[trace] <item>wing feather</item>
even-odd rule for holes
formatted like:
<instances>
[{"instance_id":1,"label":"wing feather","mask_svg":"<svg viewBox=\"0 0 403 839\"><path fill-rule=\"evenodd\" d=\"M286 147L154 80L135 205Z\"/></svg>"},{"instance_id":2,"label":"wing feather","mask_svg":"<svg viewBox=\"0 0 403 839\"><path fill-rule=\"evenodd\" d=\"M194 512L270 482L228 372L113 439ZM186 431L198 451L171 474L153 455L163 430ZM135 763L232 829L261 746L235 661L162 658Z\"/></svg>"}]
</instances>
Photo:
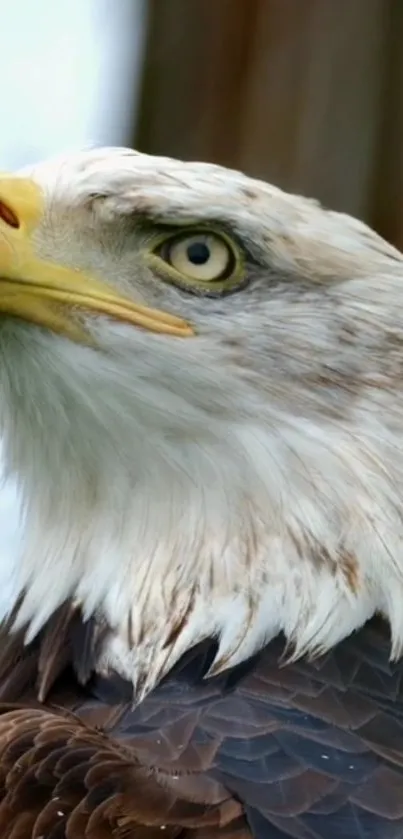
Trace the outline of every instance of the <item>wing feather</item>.
<instances>
[{"instance_id":1,"label":"wing feather","mask_svg":"<svg viewBox=\"0 0 403 839\"><path fill-rule=\"evenodd\" d=\"M86 624L68 604L55 615L35 642L24 648L22 636L11 636L7 628L0 642L0 697L4 704L0 721L0 833L5 839L63 835L71 839L112 837L160 836L161 828L173 837L257 839L291 837L298 839L357 839L393 839L403 836L403 665L389 663L389 636L383 624L376 621L321 660L280 666L283 642L275 641L246 667L203 681L215 650L207 641L185 657L169 677L142 703L135 707L130 686L112 672L107 679L96 674L97 655L106 630L94 622Z\"/></svg>"}]
</instances>

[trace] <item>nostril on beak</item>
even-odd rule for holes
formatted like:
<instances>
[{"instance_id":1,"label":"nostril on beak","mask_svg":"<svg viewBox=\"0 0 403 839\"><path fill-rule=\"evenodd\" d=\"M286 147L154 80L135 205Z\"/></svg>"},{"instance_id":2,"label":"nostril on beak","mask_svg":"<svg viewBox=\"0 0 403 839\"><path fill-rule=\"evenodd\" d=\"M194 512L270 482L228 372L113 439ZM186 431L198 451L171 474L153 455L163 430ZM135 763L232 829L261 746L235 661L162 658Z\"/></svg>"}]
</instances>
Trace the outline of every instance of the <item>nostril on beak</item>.
<instances>
[{"instance_id":1,"label":"nostril on beak","mask_svg":"<svg viewBox=\"0 0 403 839\"><path fill-rule=\"evenodd\" d=\"M0 199L0 220L7 224L9 226L15 228L20 228L20 222L17 216L13 210L6 204Z\"/></svg>"}]
</instances>

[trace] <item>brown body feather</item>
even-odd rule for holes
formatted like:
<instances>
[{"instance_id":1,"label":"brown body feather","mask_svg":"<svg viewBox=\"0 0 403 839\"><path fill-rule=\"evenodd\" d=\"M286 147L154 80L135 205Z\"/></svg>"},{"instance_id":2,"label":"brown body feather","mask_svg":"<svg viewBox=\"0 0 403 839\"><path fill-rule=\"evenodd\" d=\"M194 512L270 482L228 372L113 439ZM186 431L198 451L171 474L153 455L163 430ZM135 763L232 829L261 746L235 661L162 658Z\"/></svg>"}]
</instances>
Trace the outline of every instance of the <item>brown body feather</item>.
<instances>
[{"instance_id":1,"label":"brown body feather","mask_svg":"<svg viewBox=\"0 0 403 839\"><path fill-rule=\"evenodd\" d=\"M201 680L214 652L209 644L199 646L141 705L133 706L131 686L113 674L105 678L94 674L101 634L95 622L83 623L79 615L67 605L54 616L35 642L24 648L21 636L8 637L6 629L1 640L0 793L0 834L3 839L59 839L103 839L107 837L155 837L164 829L169 837L286 837L399 837L403 835L403 719L402 666L388 664L389 639L383 624L373 623L319 662L280 666L281 643L272 644L247 666L211 680Z\"/></svg>"}]
</instances>

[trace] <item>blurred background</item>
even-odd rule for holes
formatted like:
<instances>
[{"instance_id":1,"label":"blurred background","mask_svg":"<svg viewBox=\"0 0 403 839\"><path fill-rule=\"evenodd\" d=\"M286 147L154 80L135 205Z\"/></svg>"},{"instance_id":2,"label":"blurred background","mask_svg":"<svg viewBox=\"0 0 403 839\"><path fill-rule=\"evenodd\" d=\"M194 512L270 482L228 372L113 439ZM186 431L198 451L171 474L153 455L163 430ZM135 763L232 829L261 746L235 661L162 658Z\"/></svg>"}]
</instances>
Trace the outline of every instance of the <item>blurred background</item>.
<instances>
[{"instance_id":1,"label":"blurred background","mask_svg":"<svg viewBox=\"0 0 403 839\"><path fill-rule=\"evenodd\" d=\"M0 0L2 75L0 83L0 168L13 168L53 153L93 144L130 144L146 152L219 162L269 180L286 189L319 198L324 204L362 217L393 242L403 247L403 0L12 0Z\"/></svg>"}]
</instances>

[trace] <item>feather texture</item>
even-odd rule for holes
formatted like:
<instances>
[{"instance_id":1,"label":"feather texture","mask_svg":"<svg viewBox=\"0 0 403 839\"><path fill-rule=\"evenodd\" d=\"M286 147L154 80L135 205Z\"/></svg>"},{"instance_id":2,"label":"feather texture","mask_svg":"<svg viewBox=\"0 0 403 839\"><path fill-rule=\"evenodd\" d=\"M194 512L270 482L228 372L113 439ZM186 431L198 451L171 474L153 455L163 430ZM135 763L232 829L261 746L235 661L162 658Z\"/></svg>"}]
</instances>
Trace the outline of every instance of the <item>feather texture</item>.
<instances>
[{"instance_id":1,"label":"feather texture","mask_svg":"<svg viewBox=\"0 0 403 839\"><path fill-rule=\"evenodd\" d=\"M180 839L401 839L403 835L403 566L402 562L403 418L403 256L360 222L217 166L149 157L123 149L101 149L38 164L29 173L43 202L34 226L20 224L36 266L50 261L69 276L74 293L63 311L65 324L84 325L93 341L81 345L33 323L22 291L23 309L4 308L0 328L0 481L14 492L7 529L1 526L0 575L14 609L0 636L0 832L1 839L154 839L163 830ZM200 226L231 242L243 274L221 297L208 285L191 294L189 271L174 276L160 248L161 236L200 231ZM77 311L82 273L107 281L114 294L182 318L193 327L189 342L113 321L99 311ZM11 238L8 247L22 289L30 280Z\"/></svg>"},{"instance_id":2,"label":"feather texture","mask_svg":"<svg viewBox=\"0 0 403 839\"><path fill-rule=\"evenodd\" d=\"M395 839L403 835L403 665L388 662L390 643L387 627L377 620L314 663L302 662L281 666L282 641L273 642L253 660L220 676L203 680L216 651L212 642L202 644L186 655L171 674L142 703L134 706L132 685L114 673L104 677L95 673L100 633L95 622L84 623L77 611L66 605L52 619L33 643L24 647L21 636L2 635L0 668L1 700L0 734L1 836L22 839L45 837L155 837L162 828L168 836L227 837L296 837L306 839L336 838Z\"/></svg>"}]
</instances>

